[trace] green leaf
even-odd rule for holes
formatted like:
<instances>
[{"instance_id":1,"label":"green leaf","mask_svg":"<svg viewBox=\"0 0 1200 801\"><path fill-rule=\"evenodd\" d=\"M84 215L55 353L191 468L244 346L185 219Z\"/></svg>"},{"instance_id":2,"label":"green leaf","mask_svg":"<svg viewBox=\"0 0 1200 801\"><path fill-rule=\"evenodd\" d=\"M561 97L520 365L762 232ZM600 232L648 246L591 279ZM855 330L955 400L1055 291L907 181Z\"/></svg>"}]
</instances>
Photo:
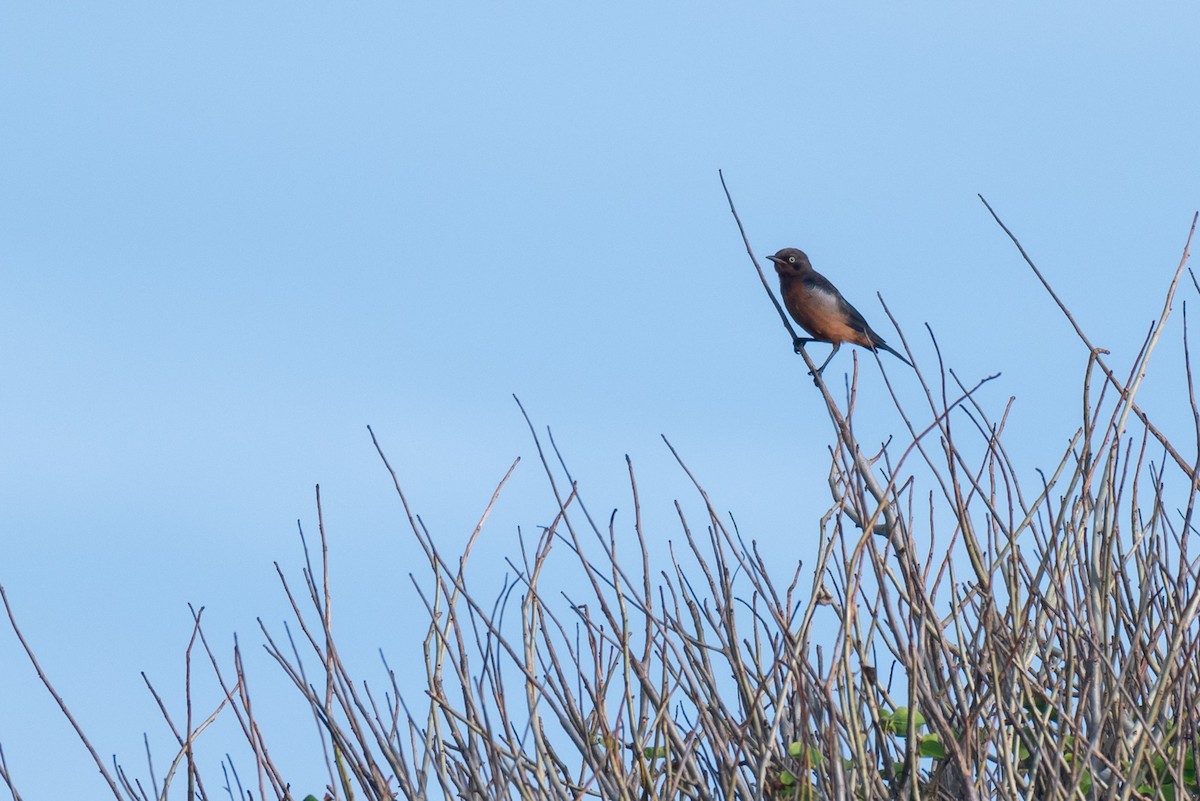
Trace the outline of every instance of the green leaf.
<instances>
[{"instance_id":1,"label":"green leaf","mask_svg":"<svg viewBox=\"0 0 1200 801\"><path fill-rule=\"evenodd\" d=\"M918 752L921 757L929 757L939 759L946 758L947 754L946 747L941 743L938 734L929 734L920 736L918 748Z\"/></svg>"},{"instance_id":2,"label":"green leaf","mask_svg":"<svg viewBox=\"0 0 1200 801\"><path fill-rule=\"evenodd\" d=\"M900 736L906 736L908 731L910 711L907 707L896 707L892 713L880 713L881 721L890 728L892 732ZM917 730L925 725L926 721L919 711L912 711L911 716Z\"/></svg>"},{"instance_id":3,"label":"green leaf","mask_svg":"<svg viewBox=\"0 0 1200 801\"><path fill-rule=\"evenodd\" d=\"M787 751L789 755L794 758L801 758L805 753L805 746L800 742L796 741L789 744ZM807 749L809 764L819 764L823 762L824 758L817 747L809 746Z\"/></svg>"},{"instance_id":4,"label":"green leaf","mask_svg":"<svg viewBox=\"0 0 1200 801\"><path fill-rule=\"evenodd\" d=\"M796 783L795 777L788 771L785 770L781 772L779 781L781 785L790 787Z\"/></svg>"},{"instance_id":5,"label":"green leaf","mask_svg":"<svg viewBox=\"0 0 1200 801\"><path fill-rule=\"evenodd\" d=\"M665 758L668 754L668 749L664 746L660 746L658 747L646 747L642 749L644 756L648 759Z\"/></svg>"},{"instance_id":6,"label":"green leaf","mask_svg":"<svg viewBox=\"0 0 1200 801\"><path fill-rule=\"evenodd\" d=\"M613 750L619 747L615 737L610 734L600 733L592 734L592 743L596 745L601 746L607 750Z\"/></svg>"},{"instance_id":7,"label":"green leaf","mask_svg":"<svg viewBox=\"0 0 1200 801\"><path fill-rule=\"evenodd\" d=\"M1013 744L1017 752L1019 760L1023 762L1029 759L1031 753L1024 743L1024 741L1015 731L1012 736Z\"/></svg>"},{"instance_id":8,"label":"green leaf","mask_svg":"<svg viewBox=\"0 0 1200 801\"><path fill-rule=\"evenodd\" d=\"M1156 788L1150 785L1145 784L1138 787L1140 794L1151 796L1158 801L1175 801L1176 797L1175 784L1165 784Z\"/></svg>"},{"instance_id":9,"label":"green leaf","mask_svg":"<svg viewBox=\"0 0 1200 801\"><path fill-rule=\"evenodd\" d=\"M1047 710L1051 710L1047 720L1054 721L1058 719L1058 714L1057 710L1051 703L1047 694L1039 690L1034 690L1031 697L1027 696L1023 702L1024 708L1040 717L1046 716Z\"/></svg>"}]
</instances>

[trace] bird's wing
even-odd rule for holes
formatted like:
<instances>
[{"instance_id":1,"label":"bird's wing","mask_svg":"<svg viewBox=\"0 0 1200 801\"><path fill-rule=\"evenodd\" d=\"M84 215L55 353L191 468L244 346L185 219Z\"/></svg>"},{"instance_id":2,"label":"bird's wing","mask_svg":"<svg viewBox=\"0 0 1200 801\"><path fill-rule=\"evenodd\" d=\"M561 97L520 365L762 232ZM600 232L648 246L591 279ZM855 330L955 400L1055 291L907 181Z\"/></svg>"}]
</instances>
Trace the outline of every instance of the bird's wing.
<instances>
[{"instance_id":1,"label":"bird's wing","mask_svg":"<svg viewBox=\"0 0 1200 801\"><path fill-rule=\"evenodd\" d=\"M883 338L870 327L861 313L847 301L830 281L818 273L814 271L803 278L805 288L811 297L820 298L821 302L837 309L846 325L863 335L866 343L860 343L873 350L882 349L892 354L911 367L912 363L897 351L888 345Z\"/></svg>"},{"instance_id":2,"label":"bird's wing","mask_svg":"<svg viewBox=\"0 0 1200 801\"><path fill-rule=\"evenodd\" d=\"M830 281L815 271L804 279L805 285L811 294L818 296L824 296L831 304L835 304L851 328L863 334L874 341L883 342L881 338L872 330L861 313L847 301Z\"/></svg>"}]
</instances>

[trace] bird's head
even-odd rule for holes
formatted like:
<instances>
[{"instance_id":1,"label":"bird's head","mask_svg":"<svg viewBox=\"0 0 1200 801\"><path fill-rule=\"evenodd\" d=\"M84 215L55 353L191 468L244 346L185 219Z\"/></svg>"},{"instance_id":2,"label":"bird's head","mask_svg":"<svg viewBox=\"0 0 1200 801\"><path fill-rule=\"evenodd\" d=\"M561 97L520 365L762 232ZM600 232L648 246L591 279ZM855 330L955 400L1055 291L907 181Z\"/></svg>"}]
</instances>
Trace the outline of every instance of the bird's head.
<instances>
[{"instance_id":1,"label":"bird's head","mask_svg":"<svg viewBox=\"0 0 1200 801\"><path fill-rule=\"evenodd\" d=\"M801 250L794 248L784 248L773 255L766 257L774 263L777 273L781 275L795 275L802 271L812 269L807 255Z\"/></svg>"}]
</instances>

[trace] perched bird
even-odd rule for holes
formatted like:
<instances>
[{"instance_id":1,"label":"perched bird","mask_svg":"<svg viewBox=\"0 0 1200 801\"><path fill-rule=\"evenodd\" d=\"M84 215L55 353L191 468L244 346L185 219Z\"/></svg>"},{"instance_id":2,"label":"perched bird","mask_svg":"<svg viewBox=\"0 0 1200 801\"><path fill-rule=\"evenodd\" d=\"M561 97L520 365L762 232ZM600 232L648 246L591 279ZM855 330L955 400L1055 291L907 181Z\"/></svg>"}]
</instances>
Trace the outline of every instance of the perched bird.
<instances>
[{"instance_id":1,"label":"perched bird","mask_svg":"<svg viewBox=\"0 0 1200 801\"><path fill-rule=\"evenodd\" d=\"M795 248L786 248L767 258L775 264L785 306L792 317L811 337L797 337L793 345L798 353L804 343L814 341L831 343L833 348L828 357L812 374L819 375L845 341L859 345L874 351L883 350L889 352L911 367L911 363L889 345L869 325L859 311L852 306L829 280L814 270L806 254Z\"/></svg>"}]
</instances>

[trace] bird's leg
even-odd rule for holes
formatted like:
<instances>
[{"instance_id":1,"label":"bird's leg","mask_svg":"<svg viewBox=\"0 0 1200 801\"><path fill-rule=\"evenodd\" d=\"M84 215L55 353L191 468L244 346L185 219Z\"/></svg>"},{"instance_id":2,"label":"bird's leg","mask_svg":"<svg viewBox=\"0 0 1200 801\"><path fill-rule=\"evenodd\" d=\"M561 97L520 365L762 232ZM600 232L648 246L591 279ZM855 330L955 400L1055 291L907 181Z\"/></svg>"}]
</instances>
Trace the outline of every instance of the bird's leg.
<instances>
[{"instance_id":1,"label":"bird's leg","mask_svg":"<svg viewBox=\"0 0 1200 801\"><path fill-rule=\"evenodd\" d=\"M821 374L823 370L840 348L840 343L835 342L831 351L823 363L813 371L809 373L815 377Z\"/></svg>"},{"instance_id":2,"label":"bird's leg","mask_svg":"<svg viewBox=\"0 0 1200 801\"><path fill-rule=\"evenodd\" d=\"M805 343L818 341L812 338L802 337L795 337L793 344L795 353L800 353Z\"/></svg>"}]
</instances>

